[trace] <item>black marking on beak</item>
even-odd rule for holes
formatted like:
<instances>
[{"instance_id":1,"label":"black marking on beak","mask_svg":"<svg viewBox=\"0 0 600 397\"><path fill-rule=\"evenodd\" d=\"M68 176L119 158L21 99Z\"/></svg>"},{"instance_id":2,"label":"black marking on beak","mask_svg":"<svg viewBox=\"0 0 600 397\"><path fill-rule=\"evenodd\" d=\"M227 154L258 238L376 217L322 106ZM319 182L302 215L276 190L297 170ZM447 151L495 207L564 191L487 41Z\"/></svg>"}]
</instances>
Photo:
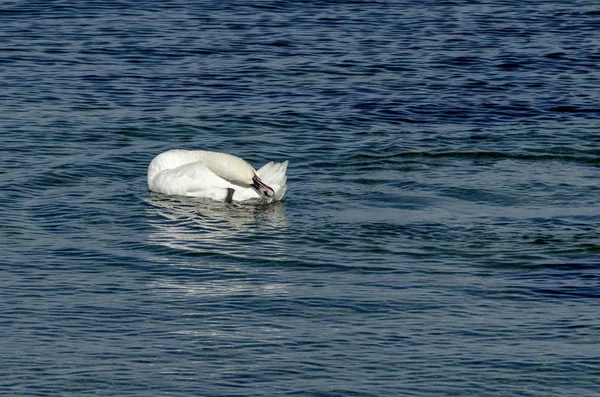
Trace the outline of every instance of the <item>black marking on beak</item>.
<instances>
[{"instance_id":1,"label":"black marking on beak","mask_svg":"<svg viewBox=\"0 0 600 397\"><path fill-rule=\"evenodd\" d=\"M270 198L274 197L275 193L273 189L265 184L260 180L258 176L255 175L253 178L253 183L251 186L260 194Z\"/></svg>"}]
</instances>

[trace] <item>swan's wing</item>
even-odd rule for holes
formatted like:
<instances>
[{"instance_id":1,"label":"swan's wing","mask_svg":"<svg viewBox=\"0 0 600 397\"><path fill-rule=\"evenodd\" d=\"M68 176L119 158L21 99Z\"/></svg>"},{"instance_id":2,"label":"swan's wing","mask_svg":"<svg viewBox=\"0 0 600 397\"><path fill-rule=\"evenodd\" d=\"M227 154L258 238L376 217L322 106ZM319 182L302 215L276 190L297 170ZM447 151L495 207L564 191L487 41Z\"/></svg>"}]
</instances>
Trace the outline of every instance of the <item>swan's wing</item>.
<instances>
[{"instance_id":1,"label":"swan's wing","mask_svg":"<svg viewBox=\"0 0 600 397\"><path fill-rule=\"evenodd\" d=\"M262 181L269 186L274 189L275 193L273 200L281 200L285 194L287 187L287 178L286 174L289 161L286 160L285 162L281 163L270 162L266 164L257 171L257 174Z\"/></svg>"},{"instance_id":2,"label":"swan's wing","mask_svg":"<svg viewBox=\"0 0 600 397\"><path fill-rule=\"evenodd\" d=\"M239 189L239 187L232 184L221 178L207 168L199 162L194 162L171 169L164 170L155 175L149 182L149 188L154 191L170 195L174 195L211 198L215 200L223 201L227 195L227 188Z\"/></svg>"},{"instance_id":3,"label":"swan's wing","mask_svg":"<svg viewBox=\"0 0 600 397\"><path fill-rule=\"evenodd\" d=\"M256 199L257 200L261 200L261 197L254 189L250 188L243 188L237 187L233 195L232 200L235 201L240 201L238 202Z\"/></svg>"},{"instance_id":4,"label":"swan's wing","mask_svg":"<svg viewBox=\"0 0 600 397\"><path fill-rule=\"evenodd\" d=\"M289 161L284 161L286 162L280 163L270 162L266 164L257 171L257 174L261 180L270 186L270 184L281 186L285 185L287 180L286 172L288 167Z\"/></svg>"}]
</instances>

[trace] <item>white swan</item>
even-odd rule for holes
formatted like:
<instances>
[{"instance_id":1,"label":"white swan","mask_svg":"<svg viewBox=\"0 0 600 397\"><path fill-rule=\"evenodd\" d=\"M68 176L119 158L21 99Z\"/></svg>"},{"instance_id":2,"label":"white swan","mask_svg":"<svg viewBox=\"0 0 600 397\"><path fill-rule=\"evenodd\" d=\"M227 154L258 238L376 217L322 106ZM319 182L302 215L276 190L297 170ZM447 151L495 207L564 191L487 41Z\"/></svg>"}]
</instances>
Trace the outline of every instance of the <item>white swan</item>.
<instances>
[{"instance_id":1,"label":"white swan","mask_svg":"<svg viewBox=\"0 0 600 397\"><path fill-rule=\"evenodd\" d=\"M160 154L153 159L148 168L147 178L149 190L169 195L173 195L210 198L214 200L227 202L238 201L245 201L255 199L270 202L280 200L284 197L287 187L286 183L287 179L286 174L288 161L281 163L269 162L257 171L244 160L230 154L198 150L188 150L174 149Z\"/></svg>"}]
</instances>

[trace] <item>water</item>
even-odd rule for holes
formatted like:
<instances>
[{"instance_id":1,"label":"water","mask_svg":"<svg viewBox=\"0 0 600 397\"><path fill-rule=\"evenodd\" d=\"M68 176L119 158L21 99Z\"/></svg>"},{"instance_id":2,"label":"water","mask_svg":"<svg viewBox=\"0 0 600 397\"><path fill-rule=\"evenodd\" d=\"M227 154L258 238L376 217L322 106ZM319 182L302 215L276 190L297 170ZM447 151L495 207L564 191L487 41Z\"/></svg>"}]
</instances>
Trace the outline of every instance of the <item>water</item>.
<instances>
[{"instance_id":1,"label":"water","mask_svg":"<svg viewBox=\"0 0 600 397\"><path fill-rule=\"evenodd\" d=\"M587 396L600 395L600 128L600 9L596 0L563 3L546 1L523 2L177 1L3 2L0 9L0 198L0 240L4 251L0 263L0 388L3 396ZM157 153L176 147L209 149L238 154L258 167L268 161L290 160L288 195L283 203L264 206L233 205L150 194L145 181L146 166Z\"/></svg>"}]
</instances>

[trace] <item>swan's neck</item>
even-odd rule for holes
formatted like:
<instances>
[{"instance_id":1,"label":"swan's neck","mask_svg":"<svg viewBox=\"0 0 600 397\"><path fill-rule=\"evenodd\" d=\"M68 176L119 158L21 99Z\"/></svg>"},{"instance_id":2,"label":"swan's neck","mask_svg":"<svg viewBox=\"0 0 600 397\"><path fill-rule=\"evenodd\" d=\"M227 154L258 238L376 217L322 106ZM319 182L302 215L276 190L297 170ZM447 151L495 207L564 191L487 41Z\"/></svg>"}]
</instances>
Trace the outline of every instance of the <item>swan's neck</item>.
<instances>
[{"instance_id":1,"label":"swan's neck","mask_svg":"<svg viewBox=\"0 0 600 397\"><path fill-rule=\"evenodd\" d=\"M250 187L253 183L253 179L256 174L255 169L245 161L238 157L224 153L211 152L207 151L202 151L198 153L199 159L204 165L217 175L231 183L243 187Z\"/></svg>"}]
</instances>

